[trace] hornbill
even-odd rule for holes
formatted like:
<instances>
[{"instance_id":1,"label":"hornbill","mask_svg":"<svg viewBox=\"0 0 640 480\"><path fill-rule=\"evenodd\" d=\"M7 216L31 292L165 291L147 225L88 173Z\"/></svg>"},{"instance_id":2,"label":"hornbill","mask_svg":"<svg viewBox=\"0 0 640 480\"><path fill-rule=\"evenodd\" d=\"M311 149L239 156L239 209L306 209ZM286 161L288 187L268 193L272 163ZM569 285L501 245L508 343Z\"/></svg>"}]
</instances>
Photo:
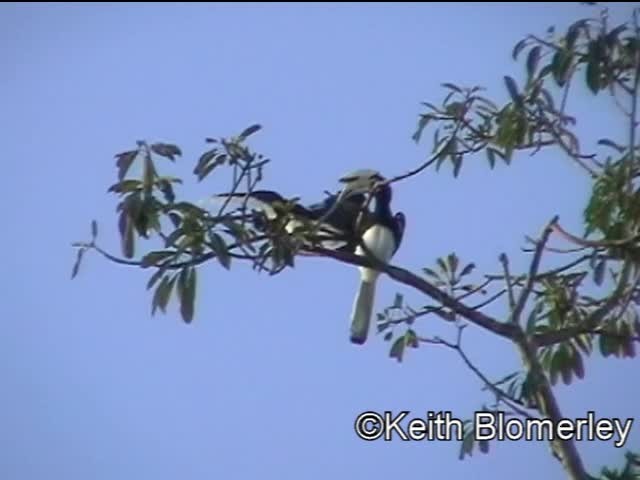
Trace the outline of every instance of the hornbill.
<instances>
[{"instance_id":1,"label":"hornbill","mask_svg":"<svg viewBox=\"0 0 640 480\"><path fill-rule=\"evenodd\" d=\"M393 214L390 207L392 196L392 190L389 184L383 182L374 188L373 198L375 202L373 212L366 212L358 221L358 230L361 241L365 248L360 245L356 247L355 253L364 256L371 254L384 263L388 263L398 249L402 241L406 223L405 215L401 212ZM374 302L376 283L380 272L374 269L359 266L360 284L354 302L351 318L350 339L353 344L365 344L368 335Z\"/></svg>"},{"instance_id":2,"label":"hornbill","mask_svg":"<svg viewBox=\"0 0 640 480\"><path fill-rule=\"evenodd\" d=\"M292 218L286 226L288 232L292 233L299 224L311 221L314 222L323 236L320 243L324 248L346 250L362 256L373 255L380 261L387 263L399 248L404 232L406 220L402 211L392 215L391 207L392 189L379 172L372 170L357 170L339 179L345 185L340 194L330 196L320 202L307 207L294 203L290 211ZM359 266L360 284L354 302L351 318L350 339L352 343L363 344L367 340L374 301L376 284L379 274L377 270ZM258 210L264 212L267 218L274 219L277 214L274 205L287 202L279 193L266 190L258 190L248 194L242 193L218 195L218 198L232 197L236 202L241 201L248 210ZM374 210L369 211L366 193L373 192Z\"/></svg>"},{"instance_id":3,"label":"hornbill","mask_svg":"<svg viewBox=\"0 0 640 480\"><path fill-rule=\"evenodd\" d=\"M368 169L360 169L345 175L338 180L344 184L343 189L337 194L331 194L322 201L306 207L296 202L291 204L289 210L290 218L285 227L287 233L293 233L295 229L305 224L311 224L315 233L319 233L319 243L323 248L348 250L353 252L357 243L357 236L354 230L358 216L366 205L366 198L365 193L369 192L376 183L385 179L377 171ZM228 201L230 196L234 204L249 211L254 210L261 211L270 221L278 217L277 209L278 205L284 206L288 202L279 193L269 190L255 190L248 194L244 193L221 194L213 197ZM254 224L261 229L261 225L258 219Z\"/></svg>"},{"instance_id":4,"label":"hornbill","mask_svg":"<svg viewBox=\"0 0 640 480\"><path fill-rule=\"evenodd\" d=\"M248 194L244 193L223 194L214 196L218 202L223 199L230 199L228 203L235 209L240 208L248 212L255 211L262 213L269 220L275 220L280 212L287 211L289 216L284 228L287 233L292 234L299 228L306 226L317 244L327 249L345 249L353 252L357 243L354 230L355 220L364 207L366 198L363 193L352 192L350 195L330 194L322 201L306 206L288 200L278 193L270 190L255 190ZM259 216L252 220L255 227L260 230L264 230L265 222Z\"/></svg>"}]
</instances>

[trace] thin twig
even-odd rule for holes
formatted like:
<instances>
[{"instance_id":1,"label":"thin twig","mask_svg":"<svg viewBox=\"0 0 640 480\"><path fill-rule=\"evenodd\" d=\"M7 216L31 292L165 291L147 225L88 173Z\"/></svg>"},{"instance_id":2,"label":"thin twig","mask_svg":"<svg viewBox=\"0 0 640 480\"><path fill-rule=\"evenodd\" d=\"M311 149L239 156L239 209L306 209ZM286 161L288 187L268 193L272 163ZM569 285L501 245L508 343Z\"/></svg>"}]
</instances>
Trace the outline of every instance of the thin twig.
<instances>
[{"instance_id":1,"label":"thin twig","mask_svg":"<svg viewBox=\"0 0 640 480\"><path fill-rule=\"evenodd\" d=\"M591 255L584 255L565 265L561 266L536 275L535 280L537 282L549 277L555 276L577 266L578 265L587 261L591 258ZM489 274L484 277L492 280L504 280L504 275ZM515 285L519 285L520 282L526 278L527 278L527 274L522 274L515 277Z\"/></svg>"},{"instance_id":2,"label":"thin twig","mask_svg":"<svg viewBox=\"0 0 640 480\"><path fill-rule=\"evenodd\" d=\"M431 338L417 337L420 342L444 346L457 352L460 357L468 368L495 394L497 399L502 401L515 412L526 418L536 418L517 405L522 404L519 400L514 398L495 385L495 382L491 382L473 363L465 353L461 346L461 335L464 327L458 327L458 337L455 344L438 337Z\"/></svg>"},{"instance_id":3,"label":"thin twig","mask_svg":"<svg viewBox=\"0 0 640 480\"><path fill-rule=\"evenodd\" d=\"M578 253L582 251L586 250L590 247L583 246L572 248L567 248L565 249L554 247L545 246L544 250L548 252L562 254L567 254ZM535 248L527 248L523 247L521 250L525 253L531 253L535 252ZM526 235L526 240L531 243L535 245L537 241Z\"/></svg>"},{"instance_id":4,"label":"thin twig","mask_svg":"<svg viewBox=\"0 0 640 480\"><path fill-rule=\"evenodd\" d=\"M445 306L434 306L430 305L425 307L421 310L410 315L404 316L398 319L393 319L382 322L382 325L396 325L404 323L410 320L414 320L421 317L431 314L435 314L446 321L452 321L444 311ZM458 301L461 301L477 293L487 287L493 280L488 279L480 285L469 291L454 298ZM477 305L472 307L474 309L479 309L491 303L503 295L506 291L502 290L488 298L488 299Z\"/></svg>"},{"instance_id":5,"label":"thin twig","mask_svg":"<svg viewBox=\"0 0 640 480\"><path fill-rule=\"evenodd\" d=\"M539 268L543 250L552 232L552 226L557 222L558 218L556 215L548 224L545 228L540 239L537 244L535 253L531 263L526 285L522 291L515 307L512 311L511 320L515 324L519 323L520 316L525 306L533 287Z\"/></svg>"},{"instance_id":6,"label":"thin twig","mask_svg":"<svg viewBox=\"0 0 640 480\"><path fill-rule=\"evenodd\" d=\"M499 258L504 270L504 282L505 280L507 290L509 303L509 308L512 312L515 308L515 298L513 288L512 277L509 271L508 259L506 254L502 253Z\"/></svg>"},{"instance_id":7,"label":"thin twig","mask_svg":"<svg viewBox=\"0 0 640 480\"><path fill-rule=\"evenodd\" d=\"M634 242L634 241L638 240L639 234L634 234L626 238L615 240L588 240L574 235L568 232L557 222L551 226L559 234L572 243L585 247L601 247L605 248L609 247L624 246Z\"/></svg>"}]
</instances>

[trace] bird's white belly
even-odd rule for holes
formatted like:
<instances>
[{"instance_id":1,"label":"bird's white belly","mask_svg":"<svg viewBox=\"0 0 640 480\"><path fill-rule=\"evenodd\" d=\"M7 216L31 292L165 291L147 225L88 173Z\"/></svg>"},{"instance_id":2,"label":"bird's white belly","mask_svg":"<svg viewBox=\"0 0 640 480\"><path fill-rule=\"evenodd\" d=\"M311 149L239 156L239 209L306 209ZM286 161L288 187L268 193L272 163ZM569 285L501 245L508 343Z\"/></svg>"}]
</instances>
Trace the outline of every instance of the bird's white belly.
<instances>
[{"instance_id":1,"label":"bird's white belly","mask_svg":"<svg viewBox=\"0 0 640 480\"><path fill-rule=\"evenodd\" d=\"M389 228L379 225L375 225L368 229L364 234L362 239L363 243L367 248L369 252L379 260L386 263L392 258L395 248L395 239L393 233ZM377 271L363 267L359 267L363 281L372 281L376 279L379 274ZM366 253L359 245L356 250L356 254L366 256Z\"/></svg>"}]
</instances>

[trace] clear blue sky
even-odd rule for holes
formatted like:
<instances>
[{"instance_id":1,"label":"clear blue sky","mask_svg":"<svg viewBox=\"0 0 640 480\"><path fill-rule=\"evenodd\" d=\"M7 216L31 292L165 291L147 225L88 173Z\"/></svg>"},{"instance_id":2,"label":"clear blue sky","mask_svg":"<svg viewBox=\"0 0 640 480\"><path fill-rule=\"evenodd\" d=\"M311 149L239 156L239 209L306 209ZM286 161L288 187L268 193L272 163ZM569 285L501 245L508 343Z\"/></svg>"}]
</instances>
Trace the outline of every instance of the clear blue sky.
<instances>
[{"instance_id":1,"label":"clear blue sky","mask_svg":"<svg viewBox=\"0 0 640 480\"><path fill-rule=\"evenodd\" d=\"M90 255L77 281L68 280L74 253L69 243L87 237L89 220L99 219L103 245L117 249L115 199L104 192L115 177L113 154L132 147L138 139L179 143L186 154L174 173L189 173L208 136L232 135L256 121L265 126L251 144L272 159L265 186L312 201L336 185L337 176L355 168L373 167L393 176L423 161L430 144L416 146L410 139L422 101L439 100L443 81L483 85L503 99L502 74L522 77L522 68L510 59L511 46L528 32L543 33L550 24L564 26L587 10L579 5L215 5L29 5L0 5L0 123L4 176L0 197L2 282L0 309L0 477L9 480L64 479L347 478L511 478L563 478L546 444L492 443L492 455L457 461L458 442L364 443L352 431L355 415L365 410L409 410L416 416L428 410L450 410L465 419L487 399L476 380L453 353L433 347L413 351L402 365L387 358L388 345L376 337L363 349L348 342L348 318L359 275L353 268L329 261L301 260L295 269L271 279L241 267L226 273L214 263L201 270L196 322L184 326L174 307L167 316L150 317L147 272L127 270ZM554 213L576 231L589 184L579 170L557 152L532 158L521 156L512 168L489 172L482 157L463 170L462 178L430 172L396 187L394 207L408 214L406 238L395 262L415 270L452 251L492 272L502 251L514 256L514 268L525 265L518 253L525 234L535 235ZM637 362L599 359L588 362L588 381L557 390L565 416L579 416L594 408L599 416L637 416ZM507 344L469 328L467 342L469 355L484 369L497 377L510 372L517 360ZM593 114L579 126L592 146L600 132L616 126L598 107L575 104L577 113ZM620 462L623 452L606 443L579 444L588 467ZM417 307L425 300L383 278L377 291L378 309L390 303L398 289ZM220 190L225 183L213 181L189 186L180 191L194 200ZM420 324L421 333L441 332L433 319ZM628 446L639 449L640 431L635 424Z\"/></svg>"}]
</instances>

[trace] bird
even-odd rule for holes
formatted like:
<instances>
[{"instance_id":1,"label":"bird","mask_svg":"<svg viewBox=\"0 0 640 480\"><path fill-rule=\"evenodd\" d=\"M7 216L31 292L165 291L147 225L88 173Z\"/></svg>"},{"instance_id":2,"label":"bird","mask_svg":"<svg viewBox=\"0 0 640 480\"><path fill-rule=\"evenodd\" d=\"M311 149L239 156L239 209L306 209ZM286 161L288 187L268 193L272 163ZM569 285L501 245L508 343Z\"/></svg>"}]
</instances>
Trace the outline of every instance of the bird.
<instances>
[{"instance_id":1,"label":"bird","mask_svg":"<svg viewBox=\"0 0 640 480\"><path fill-rule=\"evenodd\" d=\"M359 245L355 249L356 255L367 256L367 251L383 263L388 263L398 250L402 241L406 225L406 218L403 212L392 213L391 209L392 191L390 184L382 182L376 189L374 196L375 205L373 211L369 214L365 213L360 220L361 241L366 249ZM376 285L380 272L374 269L359 266L360 284L353 303L350 330L350 341L354 344L361 345L365 343L368 336L375 296Z\"/></svg>"},{"instance_id":2,"label":"bird","mask_svg":"<svg viewBox=\"0 0 640 480\"><path fill-rule=\"evenodd\" d=\"M233 193L213 195L214 203L222 201L227 206L231 205L240 210L262 212L268 220L275 220L278 216L278 207L289 203L289 218L285 226L285 231L291 235L296 229L312 223L311 234L318 234L319 245L325 248L354 251L356 245L354 228L356 220L368 202L365 196L377 182L384 180L383 176L378 171L371 169L359 169L340 176L339 181L344 187L336 194L329 194L324 200L306 207L296 201L292 203L287 201L281 194L271 190L256 190L246 193ZM254 224L259 230L264 230L264 222L254 218Z\"/></svg>"},{"instance_id":3,"label":"bird","mask_svg":"<svg viewBox=\"0 0 640 480\"><path fill-rule=\"evenodd\" d=\"M401 244L406 224L406 218L403 212L398 212L394 215L391 210L392 190L390 185L378 171L370 169L359 169L344 175L338 179L345 186L336 194L331 194L322 201L305 207L295 202L290 210L291 217L285 228L289 233L293 233L298 226L313 221L318 231L325 235L319 245L325 248L348 251L365 257L369 252L380 261L387 263L394 256ZM375 296L376 285L380 272L366 267L358 267L360 275L360 284L353 305L351 317L350 339L352 343L362 345L367 340ZM279 193L268 190L259 190L248 193L220 194L218 198L230 198L237 203L239 200L245 209L262 211L269 220L277 218L276 206L287 202ZM373 211L368 210L368 194L373 196L374 207ZM364 244L366 251L360 244Z\"/></svg>"},{"instance_id":4,"label":"bird","mask_svg":"<svg viewBox=\"0 0 640 480\"><path fill-rule=\"evenodd\" d=\"M284 227L287 234L293 234L297 229L305 227L313 227L310 232L318 244L324 248L336 250L341 249L355 250L355 246L353 230L357 216L365 205L366 198L364 194L356 191L352 191L346 195L341 192L337 194L330 194L321 201L305 206L295 201L291 202L275 191L269 190L255 190L248 193L242 193L218 194L213 197L215 203L222 202L234 209L242 209L249 212L253 211L262 213L269 221L278 218L278 213L285 205L289 204L289 217ZM253 224L259 230L264 230L267 224L259 217L254 217Z\"/></svg>"}]
</instances>

